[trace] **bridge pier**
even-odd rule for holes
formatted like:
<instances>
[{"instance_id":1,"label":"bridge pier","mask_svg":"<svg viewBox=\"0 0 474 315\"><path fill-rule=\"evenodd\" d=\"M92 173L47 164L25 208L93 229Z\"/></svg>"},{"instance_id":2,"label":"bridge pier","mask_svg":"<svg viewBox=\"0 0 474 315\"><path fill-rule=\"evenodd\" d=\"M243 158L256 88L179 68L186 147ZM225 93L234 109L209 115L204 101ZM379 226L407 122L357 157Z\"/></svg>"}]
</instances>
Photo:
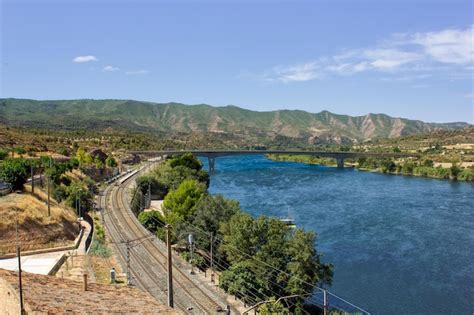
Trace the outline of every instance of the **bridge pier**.
<instances>
[{"instance_id":1,"label":"bridge pier","mask_svg":"<svg viewBox=\"0 0 474 315\"><path fill-rule=\"evenodd\" d=\"M209 173L214 173L215 171L215 157L208 157Z\"/></svg>"},{"instance_id":2,"label":"bridge pier","mask_svg":"<svg viewBox=\"0 0 474 315\"><path fill-rule=\"evenodd\" d=\"M337 168L339 169L343 169L344 167L344 158L340 157L338 157L336 158L337 164Z\"/></svg>"}]
</instances>

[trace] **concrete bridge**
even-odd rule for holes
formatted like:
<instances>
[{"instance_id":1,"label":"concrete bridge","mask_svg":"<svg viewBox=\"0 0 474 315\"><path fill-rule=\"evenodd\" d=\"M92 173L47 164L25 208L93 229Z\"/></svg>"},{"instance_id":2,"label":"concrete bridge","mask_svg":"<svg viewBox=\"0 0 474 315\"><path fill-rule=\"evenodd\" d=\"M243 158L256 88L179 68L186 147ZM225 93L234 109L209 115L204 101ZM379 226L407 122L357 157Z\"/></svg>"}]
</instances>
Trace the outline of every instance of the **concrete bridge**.
<instances>
[{"instance_id":1,"label":"concrete bridge","mask_svg":"<svg viewBox=\"0 0 474 315\"><path fill-rule=\"evenodd\" d=\"M390 158L419 157L419 154L413 153L405 153L383 152L378 153L372 152L330 151L303 151L281 150L183 150L179 151L175 150L166 150L162 151L132 151L128 153L151 157L174 155L181 155L187 153L191 153L195 156L204 157L208 157L209 172L215 172L215 159L218 157L240 155L260 155L275 154L298 155L305 155L335 158L337 162L337 167L341 169L344 168L344 160L348 158L370 157L375 158Z\"/></svg>"}]
</instances>

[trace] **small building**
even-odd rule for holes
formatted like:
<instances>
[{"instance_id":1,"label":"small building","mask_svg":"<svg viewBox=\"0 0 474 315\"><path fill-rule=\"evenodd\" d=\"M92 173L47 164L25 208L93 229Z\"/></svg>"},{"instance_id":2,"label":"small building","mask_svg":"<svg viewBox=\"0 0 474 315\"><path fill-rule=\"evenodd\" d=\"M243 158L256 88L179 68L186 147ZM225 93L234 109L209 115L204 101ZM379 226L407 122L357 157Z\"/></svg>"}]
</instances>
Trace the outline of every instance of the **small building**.
<instances>
[{"instance_id":1,"label":"small building","mask_svg":"<svg viewBox=\"0 0 474 315\"><path fill-rule=\"evenodd\" d=\"M174 310L160 303L147 293L136 288L124 286L99 284L68 280L52 276L32 274L23 272L22 279L24 307L27 314L177 314ZM19 314L19 297L18 276L17 272L0 269L0 315L14 315Z\"/></svg>"},{"instance_id":2,"label":"small building","mask_svg":"<svg viewBox=\"0 0 474 315\"><path fill-rule=\"evenodd\" d=\"M97 158L101 160L101 162L105 163L106 159L107 159L108 155L99 148L94 148L96 149L92 149L89 153L94 160L98 159Z\"/></svg>"}]
</instances>

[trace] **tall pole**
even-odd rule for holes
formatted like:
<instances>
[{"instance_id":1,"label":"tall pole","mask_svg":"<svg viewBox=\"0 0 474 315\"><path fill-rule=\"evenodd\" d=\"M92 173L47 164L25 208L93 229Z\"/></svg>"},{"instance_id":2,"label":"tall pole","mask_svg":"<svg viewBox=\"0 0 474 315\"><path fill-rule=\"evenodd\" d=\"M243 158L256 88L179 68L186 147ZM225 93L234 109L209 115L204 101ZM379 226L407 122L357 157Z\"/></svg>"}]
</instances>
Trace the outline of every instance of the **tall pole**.
<instances>
[{"instance_id":1,"label":"tall pole","mask_svg":"<svg viewBox=\"0 0 474 315\"><path fill-rule=\"evenodd\" d=\"M214 266L213 249L213 234L211 231L210 238L210 259L211 275L211 279L213 282L214 276Z\"/></svg>"},{"instance_id":2,"label":"tall pole","mask_svg":"<svg viewBox=\"0 0 474 315\"><path fill-rule=\"evenodd\" d=\"M32 193L34 193L34 170L33 165L30 166L31 170L31 181Z\"/></svg>"},{"instance_id":3,"label":"tall pole","mask_svg":"<svg viewBox=\"0 0 474 315\"><path fill-rule=\"evenodd\" d=\"M127 285L129 286L131 285L131 281L130 264L130 241L127 240L126 243L126 254L127 272Z\"/></svg>"},{"instance_id":4,"label":"tall pole","mask_svg":"<svg viewBox=\"0 0 474 315\"><path fill-rule=\"evenodd\" d=\"M168 224L165 226L166 230L167 253L168 280L168 306L172 308L174 308L173 294L173 288L172 267L172 262L171 241L171 226Z\"/></svg>"},{"instance_id":5,"label":"tall pole","mask_svg":"<svg viewBox=\"0 0 474 315\"><path fill-rule=\"evenodd\" d=\"M329 312L328 305L328 301L327 290L323 290L323 313L324 315L328 315L329 314L328 310Z\"/></svg>"},{"instance_id":6,"label":"tall pole","mask_svg":"<svg viewBox=\"0 0 474 315\"><path fill-rule=\"evenodd\" d=\"M21 258L21 253L19 241L19 233L18 212L18 207L16 210L16 247L18 262L18 269L19 285L20 305L20 314L23 315L24 313L23 296L22 279Z\"/></svg>"},{"instance_id":7,"label":"tall pole","mask_svg":"<svg viewBox=\"0 0 474 315\"><path fill-rule=\"evenodd\" d=\"M152 184L148 183L148 197L147 203L146 205L148 209L151 205L151 185Z\"/></svg>"},{"instance_id":8,"label":"tall pole","mask_svg":"<svg viewBox=\"0 0 474 315\"><path fill-rule=\"evenodd\" d=\"M48 197L47 205L48 203L48 216L52 215L51 214L50 207L50 188L51 178L51 174L48 177L48 184L47 191L48 189L48 194L47 199ZM51 156L49 160L49 164L50 172L51 172Z\"/></svg>"}]
</instances>

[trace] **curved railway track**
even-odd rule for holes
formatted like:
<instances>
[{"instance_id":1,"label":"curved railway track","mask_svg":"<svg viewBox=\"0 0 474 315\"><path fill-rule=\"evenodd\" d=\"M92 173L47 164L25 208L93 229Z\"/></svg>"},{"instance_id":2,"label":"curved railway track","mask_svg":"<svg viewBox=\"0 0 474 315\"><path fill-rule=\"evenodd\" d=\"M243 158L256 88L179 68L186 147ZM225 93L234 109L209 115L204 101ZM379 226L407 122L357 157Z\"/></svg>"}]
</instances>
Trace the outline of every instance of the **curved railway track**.
<instances>
[{"instance_id":1,"label":"curved railway track","mask_svg":"<svg viewBox=\"0 0 474 315\"><path fill-rule=\"evenodd\" d=\"M101 199L101 207L106 213L104 217L105 225L122 260L122 265L126 265L126 254L125 242L130 241L130 253L131 275L138 285L163 303L167 302L167 284L166 247L141 225L132 213L129 205L123 196L127 193L128 185L135 179L135 175L123 181L121 185L108 187ZM215 314L218 307L225 308L225 303L218 297L201 286L205 285L192 280L187 273L178 266L173 262L173 276L175 308L185 313L196 314Z\"/></svg>"}]
</instances>

